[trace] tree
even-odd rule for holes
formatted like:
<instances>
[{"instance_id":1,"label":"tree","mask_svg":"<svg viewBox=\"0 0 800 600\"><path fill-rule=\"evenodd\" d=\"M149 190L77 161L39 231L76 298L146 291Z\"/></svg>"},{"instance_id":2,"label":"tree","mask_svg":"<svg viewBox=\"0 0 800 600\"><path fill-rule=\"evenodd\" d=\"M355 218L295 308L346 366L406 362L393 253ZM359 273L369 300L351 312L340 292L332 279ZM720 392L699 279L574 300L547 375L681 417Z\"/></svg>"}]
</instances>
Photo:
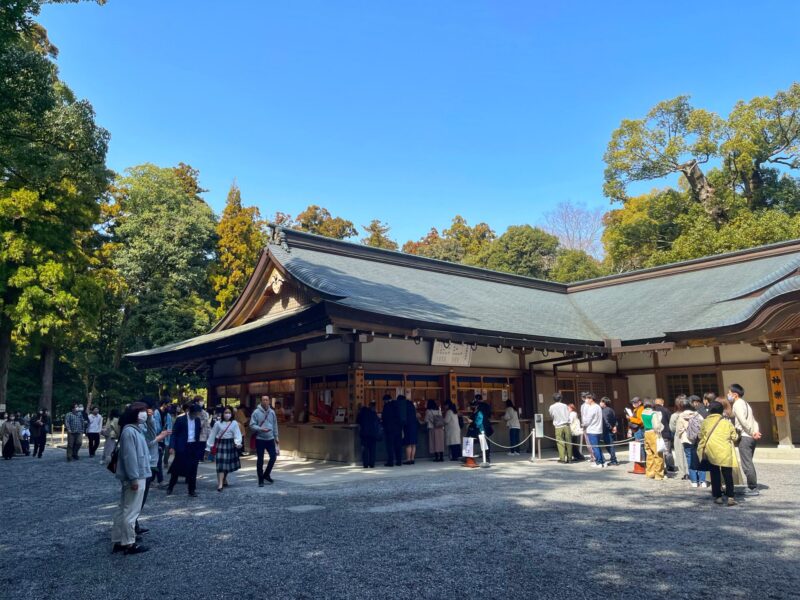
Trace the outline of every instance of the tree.
<instances>
[{"instance_id":1,"label":"tree","mask_svg":"<svg viewBox=\"0 0 800 600\"><path fill-rule=\"evenodd\" d=\"M615 200L626 201L626 187L631 182L658 179L673 173L681 174L691 190L693 198L703 206L709 216L718 222L724 219L724 212L715 199L715 191L700 166L718 154L720 142L724 131L724 121L714 113L691 107L688 96L680 96L670 100L661 102L651 109L644 119L624 120L613 134L604 157L606 163L604 193Z\"/></svg>"},{"instance_id":2,"label":"tree","mask_svg":"<svg viewBox=\"0 0 800 600\"><path fill-rule=\"evenodd\" d=\"M259 211L256 207L242 207L241 191L234 181L229 190L225 207L217 229L217 261L213 267L211 279L217 302L216 317L221 318L228 310L243 289L254 268L258 255L265 246L267 241Z\"/></svg>"},{"instance_id":3,"label":"tree","mask_svg":"<svg viewBox=\"0 0 800 600\"><path fill-rule=\"evenodd\" d=\"M545 213L544 230L558 238L562 247L571 250L580 250L594 257L602 256L602 248L601 239L603 228L603 209L590 209L583 205L562 201L553 209Z\"/></svg>"},{"instance_id":4,"label":"tree","mask_svg":"<svg viewBox=\"0 0 800 600\"><path fill-rule=\"evenodd\" d=\"M455 240L464 250L466 254L478 254L492 242L496 239L496 234L487 224L482 222L471 228L465 219L461 215L456 215L453 219L450 227L446 229L442 232L444 238L448 240Z\"/></svg>"},{"instance_id":5,"label":"tree","mask_svg":"<svg viewBox=\"0 0 800 600\"><path fill-rule=\"evenodd\" d=\"M374 219L366 226L361 227L369 235L361 239L361 243L368 246L392 250L398 250L398 244L387 236L390 228L387 224L383 224L380 220Z\"/></svg>"},{"instance_id":6,"label":"tree","mask_svg":"<svg viewBox=\"0 0 800 600\"><path fill-rule=\"evenodd\" d=\"M464 258L466 253L463 247L457 240L448 238L441 237L436 228L432 228L427 234L417 242L411 241L406 242L403 246L402 251L406 253L449 262L460 263Z\"/></svg>"},{"instance_id":7,"label":"tree","mask_svg":"<svg viewBox=\"0 0 800 600\"><path fill-rule=\"evenodd\" d=\"M339 217L333 217L327 209L315 205L311 205L297 216L296 221L295 228L303 231L337 239L344 239L357 235L357 230L352 222Z\"/></svg>"},{"instance_id":8,"label":"tree","mask_svg":"<svg viewBox=\"0 0 800 600\"><path fill-rule=\"evenodd\" d=\"M552 268L549 273L549 278L556 282L568 283L596 278L605 274L603 269L601 263L584 251L579 249L566 249L559 252Z\"/></svg>"},{"instance_id":9,"label":"tree","mask_svg":"<svg viewBox=\"0 0 800 600\"><path fill-rule=\"evenodd\" d=\"M468 255L464 262L470 264L490 269L538 278L546 277L555 260L559 244L558 238L540 229L528 225L510 226L506 232L489 245L479 255Z\"/></svg>"}]
</instances>

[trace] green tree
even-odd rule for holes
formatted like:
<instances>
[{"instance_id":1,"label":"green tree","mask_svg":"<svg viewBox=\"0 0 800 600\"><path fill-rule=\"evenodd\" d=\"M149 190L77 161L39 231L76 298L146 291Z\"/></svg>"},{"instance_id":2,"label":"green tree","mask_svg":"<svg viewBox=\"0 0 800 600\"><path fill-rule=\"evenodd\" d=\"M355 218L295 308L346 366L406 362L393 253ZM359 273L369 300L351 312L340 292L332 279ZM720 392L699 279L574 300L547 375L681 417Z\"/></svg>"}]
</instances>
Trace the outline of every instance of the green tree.
<instances>
[{"instance_id":1,"label":"green tree","mask_svg":"<svg viewBox=\"0 0 800 600\"><path fill-rule=\"evenodd\" d=\"M455 240L463 248L465 253L474 255L478 254L496 239L496 234L486 223L482 222L472 227L468 225L467 221L460 215L456 215L453 219L450 227L442 231L443 237L447 240Z\"/></svg>"},{"instance_id":2,"label":"green tree","mask_svg":"<svg viewBox=\"0 0 800 600\"><path fill-rule=\"evenodd\" d=\"M361 227L368 236L361 239L362 244L378 248L393 250L398 250L398 244L388 236L391 227L377 219L373 219L368 225Z\"/></svg>"},{"instance_id":3,"label":"green tree","mask_svg":"<svg viewBox=\"0 0 800 600\"><path fill-rule=\"evenodd\" d=\"M217 260L213 268L211 279L217 302L216 315L218 319L224 315L241 292L252 272L259 254L265 246L267 241L263 222L257 207L243 207L239 186L234 182L229 190L225 207L217 228Z\"/></svg>"},{"instance_id":4,"label":"green tree","mask_svg":"<svg viewBox=\"0 0 800 600\"><path fill-rule=\"evenodd\" d=\"M464 259L466 252L462 245L456 239L440 237L437 228L432 228L428 233L418 241L408 241L403 246L402 251L406 253L444 261L459 263Z\"/></svg>"},{"instance_id":5,"label":"green tree","mask_svg":"<svg viewBox=\"0 0 800 600\"><path fill-rule=\"evenodd\" d=\"M306 210L300 213L297 217L295 223L295 228L307 232L337 239L343 239L356 236L357 231L353 223L340 217L333 217L327 209L314 205L310 205Z\"/></svg>"},{"instance_id":6,"label":"green tree","mask_svg":"<svg viewBox=\"0 0 800 600\"><path fill-rule=\"evenodd\" d=\"M555 262L549 273L550 280L564 283L568 283L590 279L599 277L605 274L603 269L601 263L584 251L575 249L567 249L558 252Z\"/></svg>"},{"instance_id":7,"label":"green tree","mask_svg":"<svg viewBox=\"0 0 800 600\"><path fill-rule=\"evenodd\" d=\"M464 262L485 268L538 278L545 278L554 263L559 245L558 238L540 229L528 225L510 226L505 233L498 238L477 255L468 255Z\"/></svg>"}]
</instances>

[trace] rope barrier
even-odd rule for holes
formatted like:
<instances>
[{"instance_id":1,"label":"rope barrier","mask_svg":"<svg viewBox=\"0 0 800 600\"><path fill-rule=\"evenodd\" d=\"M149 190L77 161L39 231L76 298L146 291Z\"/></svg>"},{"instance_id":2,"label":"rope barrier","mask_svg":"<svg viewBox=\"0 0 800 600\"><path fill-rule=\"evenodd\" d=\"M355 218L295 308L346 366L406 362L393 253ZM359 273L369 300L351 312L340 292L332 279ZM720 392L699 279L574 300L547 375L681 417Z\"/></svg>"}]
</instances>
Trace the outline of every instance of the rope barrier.
<instances>
[{"instance_id":1,"label":"rope barrier","mask_svg":"<svg viewBox=\"0 0 800 600\"><path fill-rule=\"evenodd\" d=\"M487 440L494 445L504 449L510 449L519 447L524 444L534 435L535 431L533 429L530 434L522 441L516 445L512 446L505 446L496 442L484 434ZM634 436L621 441L613 442L610 444L596 444L595 446L599 448L606 448L612 446L621 446L627 444L637 439ZM571 441L558 440L558 439L547 436L540 436L541 438L573 446L583 447L584 443L575 443Z\"/></svg>"}]
</instances>

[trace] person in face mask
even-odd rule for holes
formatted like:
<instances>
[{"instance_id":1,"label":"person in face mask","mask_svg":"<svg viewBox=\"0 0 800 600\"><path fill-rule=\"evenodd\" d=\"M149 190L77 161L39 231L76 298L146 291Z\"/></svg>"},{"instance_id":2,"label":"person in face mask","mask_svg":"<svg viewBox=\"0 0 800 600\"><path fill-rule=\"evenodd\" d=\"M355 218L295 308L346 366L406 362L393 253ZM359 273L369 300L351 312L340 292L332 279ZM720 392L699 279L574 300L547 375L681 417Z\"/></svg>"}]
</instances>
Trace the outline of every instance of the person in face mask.
<instances>
[{"instance_id":1,"label":"person in face mask","mask_svg":"<svg viewBox=\"0 0 800 600\"><path fill-rule=\"evenodd\" d=\"M218 484L217 491L222 492L224 487L228 486L227 477L228 473L240 470L240 463L238 450L242 448L242 434L238 424L233 418L233 412L231 408L225 407L222 414L222 420L215 423L211 430L206 445L206 455L215 458Z\"/></svg>"},{"instance_id":2,"label":"person in face mask","mask_svg":"<svg viewBox=\"0 0 800 600\"><path fill-rule=\"evenodd\" d=\"M9 460L13 457L15 453L22 454L22 450L20 432L20 426L14 414L9 414L7 419L0 426L0 437L2 449L2 456L5 460Z\"/></svg>"},{"instance_id":3,"label":"person in face mask","mask_svg":"<svg viewBox=\"0 0 800 600\"><path fill-rule=\"evenodd\" d=\"M41 458L46 444L46 438L50 428L50 419L45 409L40 409L37 414L32 417L30 426L31 436L31 440L33 444L33 456Z\"/></svg>"},{"instance_id":4,"label":"person in face mask","mask_svg":"<svg viewBox=\"0 0 800 600\"><path fill-rule=\"evenodd\" d=\"M67 432L67 461L78 460L79 458L78 454L81 447L86 425L83 416L83 406L77 403L72 405L72 410L65 418L65 428Z\"/></svg>"},{"instance_id":5,"label":"person in face mask","mask_svg":"<svg viewBox=\"0 0 800 600\"><path fill-rule=\"evenodd\" d=\"M146 482L151 473L150 464L150 453L141 427L147 420L146 404L137 402L127 408L119 420L121 430L118 448L118 457L115 475L121 483L121 492L120 501L113 518L112 531L113 553L122 552L127 555L145 552L149 548L137 544L138 539L135 530L136 521L141 511Z\"/></svg>"},{"instance_id":6,"label":"person in face mask","mask_svg":"<svg viewBox=\"0 0 800 600\"><path fill-rule=\"evenodd\" d=\"M154 416L157 411L154 411L155 402L151 399L145 399L144 403L147 405L144 421L139 420L139 426L144 436L147 443L150 460L150 474L146 480L141 509L143 510L147 500L152 481L157 475L159 456L159 444L171 433L168 431L160 431L160 420L156 420ZM136 534L141 534L145 533L149 530L140 526L138 519L135 524L135 530Z\"/></svg>"}]
</instances>

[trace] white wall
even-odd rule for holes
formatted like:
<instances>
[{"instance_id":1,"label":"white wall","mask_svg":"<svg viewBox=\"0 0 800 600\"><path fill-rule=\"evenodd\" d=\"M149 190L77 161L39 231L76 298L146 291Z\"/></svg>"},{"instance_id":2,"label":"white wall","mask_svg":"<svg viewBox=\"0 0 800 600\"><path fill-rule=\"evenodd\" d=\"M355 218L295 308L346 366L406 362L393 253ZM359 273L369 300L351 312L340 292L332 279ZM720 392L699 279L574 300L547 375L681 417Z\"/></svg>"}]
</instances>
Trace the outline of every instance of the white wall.
<instances>
[{"instance_id":1,"label":"white wall","mask_svg":"<svg viewBox=\"0 0 800 600\"><path fill-rule=\"evenodd\" d=\"M643 374L641 375L632 375L628 376L628 380L629 394L632 399L635 396L643 397L646 396L653 398L657 397L656 377L652 374Z\"/></svg>"},{"instance_id":2,"label":"white wall","mask_svg":"<svg viewBox=\"0 0 800 600\"><path fill-rule=\"evenodd\" d=\"M757 347L752 346L749 344L730 344L720 346L720 354L722 363L743 362L768 362L769 356L767 353L763 352Z\"/></svg>"},{"instance_id":3,"label":"white wall","mask_svg":"<svg viewBox=\"0 0 800 600\"><path fill-rule=\"evenodd\" d=\"M613 374L617 372L617 365L615 361L611 360L603 360L601 361L594 361L592 364L592 371L596 373L606 373Z\"/></svg>"},{"instance_id":4,"label":"white wall","mask_svg":"<svg viewBox=\"0 0 800 600\"><path fill-rule=\"evenodd\" d=\"M472 352L472 356L471 367L478 367L501 368L515 369L519 369L519 360L518 355L514 353L509 349L503 349L502 353L498 353L495 348L479 347Z\"/></svg>"},{"instance_id":5,"label":"white wall","mask_svg":"<svg viewBox=\"0 0 800 600\"><path fill-rule=\"evenodd\" d=\"M349 360L349 345L338 338L323 342L311 344L302 352L302 366L307 367L348 362Z\"/></svg>"},{"instance_id":6,"label":"white wall","mask_svg":"<svg viewBox=\"0 0 800 600\"><path fill-rule=\"evenodd\" d=\"M724 389L722 391L723 393L727 392L729 386L734 383L737 383L743 387L745 391L745 398L749 403L764 402L769 402L770 397L769 392L766 371L765 369L748 369L744 370L723 370L722 375Z\"/></svg>"},{"instance_id":7,"label":"white wall","mask_svg":"<svg viewBox=\"0 0 800 600\"><path fill-rule=\"evenodd\" d=\"M250 374L264 372L269 372L295 369L295 353L287 349L281 349L275 351L252 354L247 361L247 373Z\"/></svg>"},{"instance_id":8,"label":"white wall","mask_svg":"<svg viewBox=\"0 0 800 600\"><path fill-rule=\"evenodd\" d=\"M659 366L663 367L701 365L715 365L714 349L711 347L701 347L699 348L680 348L669 351L665 354L659 354L658 357Z\"/></svg>"},{"instance_id":9,"label":"white wall","mask_svg":"<svg viewBox=\"0 0 800 600\"><path fill-rule=\"evenodd\" d=\"M418 345L411 340L377 338L370 342L362 345L362 358L364 362L397 363L425 365L430 365L432 347L432 343L423 341Z\"/></svg>"},{"instance_id":10,"label":"white wall","mask_svg":"<svg viewBox=\"0 0 800 600\"><path fill-rule=\"evenodd\" d=\"M653 368L653 362L652 353L646 352L648 353L627 353L619 355L619 370L624 371L630 369L640 369Z\"/></svg>"}]
</instances>

